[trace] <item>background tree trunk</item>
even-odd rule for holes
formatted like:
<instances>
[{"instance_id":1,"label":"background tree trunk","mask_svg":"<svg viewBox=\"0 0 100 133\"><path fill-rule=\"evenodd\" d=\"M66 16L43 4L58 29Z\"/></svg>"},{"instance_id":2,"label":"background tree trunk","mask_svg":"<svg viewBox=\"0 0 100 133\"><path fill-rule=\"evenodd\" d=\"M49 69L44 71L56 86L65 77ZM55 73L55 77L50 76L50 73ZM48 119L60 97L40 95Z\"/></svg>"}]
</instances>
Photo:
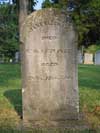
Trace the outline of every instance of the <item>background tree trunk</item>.
<instances>
[{"instance_id":1,"label":"background tree trunk","mask_svg":"<svg viewBox=\"0 0 100 133\"><path fill-rule=\"evenodd\" d=\"M28 14L28 4L29 0L19 0L19 32L21 27L21 26Z\"/></svg>"}]
</instances>

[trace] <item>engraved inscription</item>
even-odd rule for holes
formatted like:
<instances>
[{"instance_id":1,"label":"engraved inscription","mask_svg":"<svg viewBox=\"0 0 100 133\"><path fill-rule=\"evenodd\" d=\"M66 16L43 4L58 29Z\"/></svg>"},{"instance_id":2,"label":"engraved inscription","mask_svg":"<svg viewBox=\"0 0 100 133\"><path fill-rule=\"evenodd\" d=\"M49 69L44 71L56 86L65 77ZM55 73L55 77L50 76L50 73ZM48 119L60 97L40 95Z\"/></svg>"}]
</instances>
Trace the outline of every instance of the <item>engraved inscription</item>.
<instances>
[{"instance_id":1,"label":"engraved inscription","mask_svg":"<svg viewBox=\"0 0 100 133\"><path fill-rule=\"evenodd\" d=\"M48 63L41 63L41 66L55 66L60 65L56 62L52 62Z\"/></svg>"},{"instance_id":2,"label":"engraved inscription","mask_svg":"<svg viewBox=\"0 0 100 133\"><path fill-rule=\"evenodd\" d=\"M54 40L58 38L55 36L42 36L42 40L48 39L49 40Z\"/></svg>"},{"instance_id":3,"label":"engraved inscription","mask_svg":"<svg viewBox=\"0 0 100 133\"><path fill-rule=\"evenodd\" d=\"M28 78L29 82L30 80L34 81L41 80L65 80L63 79L68 80L72 80L72 77L70 76L58 76L60 77L56 76L48 76L50 75L46 76L48 75L44 76L40 76L37 75L33 76L29 76Z\"/></svg>"},{"instance_id":4,"label":"engraved inscription","mask_svg":"<svg viewBox=\"0 0 100 133\"><path fill-rule=\"evenodd\" d=\"M26 49L26 52L41 53L54 53L57 54L55 53L60 54L71 53L72 51L72 49L70 48L66 49Z\"/></svg>"}]
</instances>

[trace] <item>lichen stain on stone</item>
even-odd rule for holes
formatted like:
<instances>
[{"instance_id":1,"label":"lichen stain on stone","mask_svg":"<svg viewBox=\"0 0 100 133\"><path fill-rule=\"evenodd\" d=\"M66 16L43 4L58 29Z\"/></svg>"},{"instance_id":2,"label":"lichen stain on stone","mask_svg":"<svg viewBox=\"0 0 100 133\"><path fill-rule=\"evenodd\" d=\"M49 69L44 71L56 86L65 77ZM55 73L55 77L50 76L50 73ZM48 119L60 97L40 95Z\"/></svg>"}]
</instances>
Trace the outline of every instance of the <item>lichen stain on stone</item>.
<instances>
[{"instance_id":1,"label":"lichen stain on stone","mask_svg":"<svg viewBox=\"0 0 100 133\"><path fill-rule=\"evenodd\" d=\"M66 23L66 17L64 13L61 13L63 12L59 9L51 8L47 8L49 9L44 9L36 11L30 14L26 19L22 26L21 31L21 40L24 41L25 41L31 31L34 30L34 29L39 27L39 25L43 26L44 25L49 24L47 25L57 23L61 24ZM63 23L62 21L63 19Z\"/></svg>"}]
</instances>

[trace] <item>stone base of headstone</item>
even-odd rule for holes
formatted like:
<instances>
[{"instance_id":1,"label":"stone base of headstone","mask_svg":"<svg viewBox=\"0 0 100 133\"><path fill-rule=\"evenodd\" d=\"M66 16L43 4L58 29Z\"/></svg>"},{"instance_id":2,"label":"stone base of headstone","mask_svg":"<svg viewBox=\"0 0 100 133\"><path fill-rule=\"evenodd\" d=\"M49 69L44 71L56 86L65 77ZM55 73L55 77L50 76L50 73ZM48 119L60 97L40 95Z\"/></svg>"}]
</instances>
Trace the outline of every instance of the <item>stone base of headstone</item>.
<instances>
[{"instance_id":1,"label":"stone base of headstone","mask_svg":"<svg viewBox=\"0 0 100 133\"><path fill-rule=\"evenodd\" d=\"M82 115L84 114L78 114L78 119L74 120L76 119L68 120L61 120L57 121L59 120L53 121L48 120L45 118L44 120L36 121L23 121L23 129L42 129L40 130L45 129L57 129L58 132L60 128L61 129L65 129L64 128L67 130L73 130L71 129L76 130L82 130L89 129L89 125L90 126L87 121L86 121L84 116Z\"/></svg>"},{"instance_id":2,"label":"stone base of headstone","mask_svg":"<svg viewBox=\"0 0 100 133\"><path fill-rule=\"evenodd\" d=\"M66 127L66 122L71 121L73 121L74 122L79 120L79 113L73 113L75 114L69 113L65 113L66 109L65 111L60 110L58 113L56 111L52 113L53 112L48 113L44 112L43 114L37 116L36 114L36 117L33 113L34 118L33 116L34 120L33 120L31 116L31 118L26 116L26 117L25 119L25 114L23 120L24 125L32 127L33 126L41 126L39 127L46 125L44 126L49 126L53 127L51 126L56 127L61 126L63 122L64 127L65 125Z\"/></svg>"}]
</instances>

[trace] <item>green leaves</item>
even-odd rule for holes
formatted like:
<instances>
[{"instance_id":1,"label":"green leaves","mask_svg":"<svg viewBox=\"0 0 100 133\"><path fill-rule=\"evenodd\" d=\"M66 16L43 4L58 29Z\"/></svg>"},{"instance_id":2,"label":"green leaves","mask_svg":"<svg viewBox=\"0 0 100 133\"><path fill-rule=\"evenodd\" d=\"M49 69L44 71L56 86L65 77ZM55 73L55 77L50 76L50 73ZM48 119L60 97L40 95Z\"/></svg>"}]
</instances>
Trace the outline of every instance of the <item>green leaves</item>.
<instances>
[{"instance_id":1,"label":"green leaves","mask_svg":"<svg viewBox=\"0 0 100 133\"><path fill-rule=\"evenodd\" d=\"M42 4L42 8L48 8L52 7L52 4L50 0L45 0Z\"/></svg>"},{"instance_id":2,"label":"green leaves","mask_svg":"<svg viewBox=\"0 0 100 133\"><path fill-rule=\"evenodd\" d=\"M50 7L45 3L48 1L49 1L50 6L58 8L61 8L66 10L68 6L73 4L74 6L74 11L72 12L71 13L73 19L77 27L77 29L79 37L79 46L82 45L86 46L86 47L92 44L96 44L97 41L100 41L100 36L99 38L100 34L100 0L76 0L72 1L72 4L71 1L65 0L51 0L54 2L52 3L51 4L50 0L45 0L43 4L44 4L46 9L46 7Z\"/></svg>"},{"instance_id":3,"label":"green leaves","mask_svg":"<svg viewBox=\"0 0 100 133\"><path fill-rule=\"evenodd\" d=\"M15 5L0 5L0 54L4 54L4 56L9 58L13 58L16 51L18 51L19 48L18 41L16 38L16 36L18 32L18 18L16 14L15 7Z\"/></svg>"}]
</instances>

